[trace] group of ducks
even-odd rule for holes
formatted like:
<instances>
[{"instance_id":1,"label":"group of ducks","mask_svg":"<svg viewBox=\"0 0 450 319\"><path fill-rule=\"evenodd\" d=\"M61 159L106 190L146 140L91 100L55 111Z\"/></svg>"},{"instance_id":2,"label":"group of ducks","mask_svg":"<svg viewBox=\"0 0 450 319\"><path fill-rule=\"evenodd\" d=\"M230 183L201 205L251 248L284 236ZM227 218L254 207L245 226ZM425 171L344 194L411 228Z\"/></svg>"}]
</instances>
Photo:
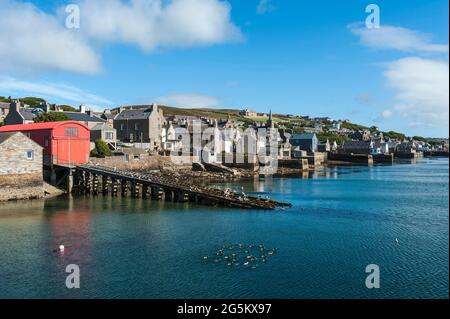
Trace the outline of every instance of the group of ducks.
<instances>
[{"instance_id":1,"label":"group of ducks","mask_svg":"<svg viewBox=\"0 0 450 319\"><path fill-rule=\"evenodd\" d=\"M239 267L251 269L256 269L262 263L266 263L270 257L277 253L277 249L275 248L268 249L264 244L255 245L251 244L248 245L242 244L235 245L223 246L215 252L210 256L204 256L203 259L206 262L221 263L226 265L230 267Z\"/></svg>"}]
</instances>

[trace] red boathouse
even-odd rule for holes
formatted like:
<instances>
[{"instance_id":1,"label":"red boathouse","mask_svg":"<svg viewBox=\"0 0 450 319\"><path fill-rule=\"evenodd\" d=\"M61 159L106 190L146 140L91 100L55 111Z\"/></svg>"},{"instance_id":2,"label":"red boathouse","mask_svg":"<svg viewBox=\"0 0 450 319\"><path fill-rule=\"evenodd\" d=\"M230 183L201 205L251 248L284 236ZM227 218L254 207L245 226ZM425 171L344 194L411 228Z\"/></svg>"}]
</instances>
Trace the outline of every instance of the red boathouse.
<instances>
[{"instance_id":1,"label":"red boathouse","mask_svg":"<svg viewBox=\"0 0 450 319\"><path fill-rule=\"evenodd\" d=\"M44 164L49 165L71 165L84 164L88 162L90 151L90 132L89 128L77 121L62 121L60 122L50 122L29 124L11 125L0 127L0 132L13 132L20 131L44 148L43 151Z\"/></svg>"}]
</instances>

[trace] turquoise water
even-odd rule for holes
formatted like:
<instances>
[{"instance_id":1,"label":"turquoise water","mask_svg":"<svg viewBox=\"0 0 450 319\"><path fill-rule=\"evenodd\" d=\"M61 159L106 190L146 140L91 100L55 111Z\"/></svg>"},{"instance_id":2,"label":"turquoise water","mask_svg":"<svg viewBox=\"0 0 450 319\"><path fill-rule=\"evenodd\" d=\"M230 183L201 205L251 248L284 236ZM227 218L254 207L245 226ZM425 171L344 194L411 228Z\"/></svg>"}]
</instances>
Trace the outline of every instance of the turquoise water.
<instances>
[{"instance_id":1,"label":"turquoise water","mask_svg":"<svg viewBox=\"0 0 450 319\"><path fill-rule=\"evenodd\" d=\"M332 168L316 174L310 179L267 179L243 183L245 192L260 191L278 200L291 202L295 207L285 211L251 211L127 199L95 198L67 198L0 205L0 297L7 298L120 298L448 298L449 200L449 159L423 159L416 163L390 166ZM226 244L260 244L278 248L277 253L257 269L245 269L202 261L203 257ZM65 285L67 264L77 264L80 268L81 289L68 290ZM365 284L367 264L379 264L381 289L366 289ZM64 253L52 252L60 244L67 246ZM225 185L240 189L242 185Z\"/></svg>"}]
</instances>

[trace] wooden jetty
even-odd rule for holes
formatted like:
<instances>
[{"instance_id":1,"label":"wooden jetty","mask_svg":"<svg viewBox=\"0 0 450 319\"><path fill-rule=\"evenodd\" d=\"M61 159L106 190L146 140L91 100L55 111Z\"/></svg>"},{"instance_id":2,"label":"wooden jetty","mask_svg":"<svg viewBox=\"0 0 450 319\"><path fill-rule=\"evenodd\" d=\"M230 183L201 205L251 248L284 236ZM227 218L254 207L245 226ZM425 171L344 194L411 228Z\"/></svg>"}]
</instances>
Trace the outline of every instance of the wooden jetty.
<instances>
[{"instance_id":1,"label":"wooden jetty","mask_svg":"<svg viewBox=\"0 0 450 319\"><path fill-rule=\"evenodd\" d=\"M194 202L207 205L218 205L228 207L236 207L248 209L260 209L271 210L283 207L291 207L291 204L278 202L265 198L250 196L230 190L225 190L204 186L195 185L181 178L173 176L161 176L156 174L146 173L138 173L129 171L117 170L112 168L86 165L76 166L73 183L73 189L81 193L96 195L101 194L115 196L119 194L124 197L129 196L136 198L141 197L145 199L162 200L162 199L180 202Z\"/></svg>"}]
</instances>

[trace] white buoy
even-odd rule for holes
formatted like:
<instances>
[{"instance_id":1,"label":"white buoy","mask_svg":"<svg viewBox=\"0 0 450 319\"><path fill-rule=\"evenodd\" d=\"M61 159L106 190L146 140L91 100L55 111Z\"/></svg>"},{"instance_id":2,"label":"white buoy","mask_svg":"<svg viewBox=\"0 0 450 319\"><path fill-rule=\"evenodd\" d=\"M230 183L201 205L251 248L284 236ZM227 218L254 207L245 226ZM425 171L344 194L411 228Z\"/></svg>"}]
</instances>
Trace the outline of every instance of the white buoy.
<instances>
[{"instance_id":1,"label":"white buoy","mask_svg":"<svg viewBox=\"0 0 450 319\"><path fill-rule=\"evenodd\" d=\"M59 249L61 252L64 251L65 247L64 245L60 245L59 248Z\"/></svg>"},{"instance_id":2,"label":"white buoy","mask_svg":"<svg viewBox=\"0 0 450 319\"><path fill-rule=\"evenodd\" d=\"M397 237L395 240L398 245L399 243L399 241Z\"/></svg>"}]
</instances>

